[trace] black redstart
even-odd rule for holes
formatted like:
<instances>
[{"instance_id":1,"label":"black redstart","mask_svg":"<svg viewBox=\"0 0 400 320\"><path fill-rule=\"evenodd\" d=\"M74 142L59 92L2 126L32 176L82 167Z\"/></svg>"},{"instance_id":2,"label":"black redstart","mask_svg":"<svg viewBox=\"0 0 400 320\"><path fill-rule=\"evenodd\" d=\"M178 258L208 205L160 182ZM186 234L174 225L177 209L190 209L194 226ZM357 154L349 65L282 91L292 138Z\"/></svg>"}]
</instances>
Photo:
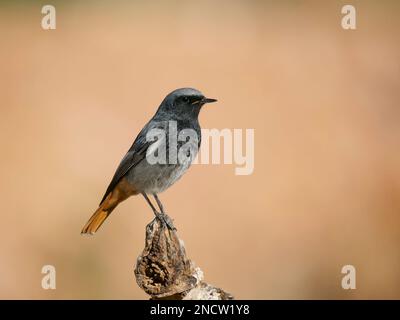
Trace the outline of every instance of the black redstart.
<instances>
[{"instance_id":1,"label":"black redstart","mask_svg":"<svg viewBox=\"0 0 400 320\"><path fill-rule=\"evenodd\" d=\"M198 119L199 112L204 104L218 101L214 99L206 98L200 91L190 88L181 88L173 91L165 97L154 116L144 127L136 138L133 144L120 163L112 179L98 208L83 228L81 234L94 234L119 203L133 195L142 194L158 218L170 228L174 228L171 221L164 211L163 206L157 195L167 189L183 175L191 164L200 146L201 140L201 131ZM169 129L172 121L178 133L187 131L194 132L197 136L197 148L187 150L187 154L181 162L182 157L170 156L170 152L177 152L171 145ZM166 150L166 163L148 161L148 157L160 152L160 150ZM158 131L163 129L166 134L166 139L149 139L149 133ZM148 194L153 196L157 203L159 212L149 199ZM177 150L186 142L181 140L176 143Z\"/></svg>"}]
</instances>

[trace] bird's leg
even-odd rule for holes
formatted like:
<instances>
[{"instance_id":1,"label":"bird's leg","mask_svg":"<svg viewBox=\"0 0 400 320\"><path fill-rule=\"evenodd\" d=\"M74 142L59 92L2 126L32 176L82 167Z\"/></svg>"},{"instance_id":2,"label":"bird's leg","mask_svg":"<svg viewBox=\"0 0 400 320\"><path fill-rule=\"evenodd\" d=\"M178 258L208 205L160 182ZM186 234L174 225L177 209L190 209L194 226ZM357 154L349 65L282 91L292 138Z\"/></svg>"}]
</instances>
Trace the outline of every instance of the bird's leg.
<instances>
[{"instance_id":1,"label":"bird's leg","mask_svg":"<svg viewBox=\"0 0 400 320\"><path fill-rule=\"evenodd\" d=\"M164 212L164 208L160 200L157 195L158 194L153 194L154 199L155 199L160 210L162 215L164 216L164 219L168 227L172 230L176 230L176 229L173 224L172 219Z\"/></svg>"},{"instance_id":2,"label":"bird's leg","mask_svg":"<svg viewBox=\"0 0 400 320\"><path fill-rule=\"evenodd\" d=\"M153 211L153 212L157 217L158 215L159 214L154 206L148 197L146 193L143 192L142 194L144 198L145 198L147 202L150 206Z\"/></svg>"},{"instance_id":3,"label":"bird's leg","mask_svg":"<svg viewBox=\"0 0 400 320\"><path fill-rule=\"evenodd\" d=\"M173 230L175 229L170 218L164 213L162 212L158 212L150 200L146 193L143 192L142 194L145 199L150 206L157 219L158 219L165 225L170 229Z\"/></svg>"},{"instance_id":4,"label":"bird's leg","mask_svg":"<svg viewBox=\"0 0 400 320\"><path fill-rule=\"evenodd\" d=\"M157 195L158 194L153 194L153 196L156 201L161 212L161 213L165 213L164 210L163 206Z\"/></svg>"}]
</instances>

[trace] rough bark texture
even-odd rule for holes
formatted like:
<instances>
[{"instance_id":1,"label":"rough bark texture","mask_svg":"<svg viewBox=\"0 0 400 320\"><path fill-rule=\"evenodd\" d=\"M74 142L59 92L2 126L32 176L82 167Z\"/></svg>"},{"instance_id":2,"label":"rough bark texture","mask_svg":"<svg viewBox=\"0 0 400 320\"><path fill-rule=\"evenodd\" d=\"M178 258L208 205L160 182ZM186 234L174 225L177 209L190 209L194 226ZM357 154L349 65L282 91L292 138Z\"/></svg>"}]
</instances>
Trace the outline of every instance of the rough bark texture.
<instances>
[{"instance_id":1,"label":"rough bark texture","mask_svg":"<svg viewBox=\"0 0 400 320\"><path fill-rule=\"evenodd\" d=\"M186 255L183 241L178 238L176 231L170 229L158 219L155 219L146 226L146 232L145 247L142 253L138 258L135 273L136 280L140 288L144 290L153 299L201 300L228 300L233 299L233 296L218 288L211 286L203 281L203 273Z\"/></svg>"}]
</instances>

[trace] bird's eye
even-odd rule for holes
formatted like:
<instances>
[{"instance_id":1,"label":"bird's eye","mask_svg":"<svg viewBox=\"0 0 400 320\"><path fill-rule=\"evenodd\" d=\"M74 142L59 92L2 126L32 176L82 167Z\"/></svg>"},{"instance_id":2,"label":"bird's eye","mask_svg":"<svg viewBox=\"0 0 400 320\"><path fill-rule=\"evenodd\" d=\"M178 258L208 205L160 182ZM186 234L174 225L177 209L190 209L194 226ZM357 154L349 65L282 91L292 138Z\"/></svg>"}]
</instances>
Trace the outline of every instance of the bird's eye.
<instances>
[{"instance_id":1,"label":"bird's eye","mask_svg":"<svg viewBox=\"0 0 400 320\"><path fill-rule=\"evenodd\" d=\"M183 102L188 103L190 102L190 99L186 96L183 97Z\"/></svg>"}]
</instances>

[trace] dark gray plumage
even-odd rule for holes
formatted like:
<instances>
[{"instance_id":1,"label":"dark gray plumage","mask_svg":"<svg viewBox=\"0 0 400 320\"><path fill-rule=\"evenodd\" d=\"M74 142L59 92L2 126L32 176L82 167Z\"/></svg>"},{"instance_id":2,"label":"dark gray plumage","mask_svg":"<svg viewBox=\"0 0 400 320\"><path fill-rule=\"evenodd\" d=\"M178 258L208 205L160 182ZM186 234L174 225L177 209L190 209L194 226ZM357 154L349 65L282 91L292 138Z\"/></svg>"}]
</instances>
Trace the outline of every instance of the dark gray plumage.
<instances>
[{"instance_id":1,"label":"dark gray plumage","mask_svg":"<svg viewBox=\"0 0 400 320\"><path fill-rule=\"evenodd\" d=\"M160 105L156 113L141 131L119 165L104 195L99 207L83 229L82 233L94 234L114 208L121 202L130 196L141 193L149 204L156 215L171 227L171 222L166 215L157 194L165 190L178 180L187 171L197 153L190 151L183 161L170 162L168 156L170 151L169 140L169 124L172 120L176 124L178 133L184 130L193 130L197 136L199 149L201 141L201 131L198 119L199 112L204 104L217 101L213 99L205 98L201 92L192 88L184 88L175 90L166 96ZM167 151L166 164L151 164L145 156L162 143ZM148 141L147 134L154 129L160 129L167 133L166 139L157 141ZM153 195L159 207L159 213L149 199L147 194ZM178 150L183 145L184 141L177 141Z\"/></svg>"}]
</instances>

